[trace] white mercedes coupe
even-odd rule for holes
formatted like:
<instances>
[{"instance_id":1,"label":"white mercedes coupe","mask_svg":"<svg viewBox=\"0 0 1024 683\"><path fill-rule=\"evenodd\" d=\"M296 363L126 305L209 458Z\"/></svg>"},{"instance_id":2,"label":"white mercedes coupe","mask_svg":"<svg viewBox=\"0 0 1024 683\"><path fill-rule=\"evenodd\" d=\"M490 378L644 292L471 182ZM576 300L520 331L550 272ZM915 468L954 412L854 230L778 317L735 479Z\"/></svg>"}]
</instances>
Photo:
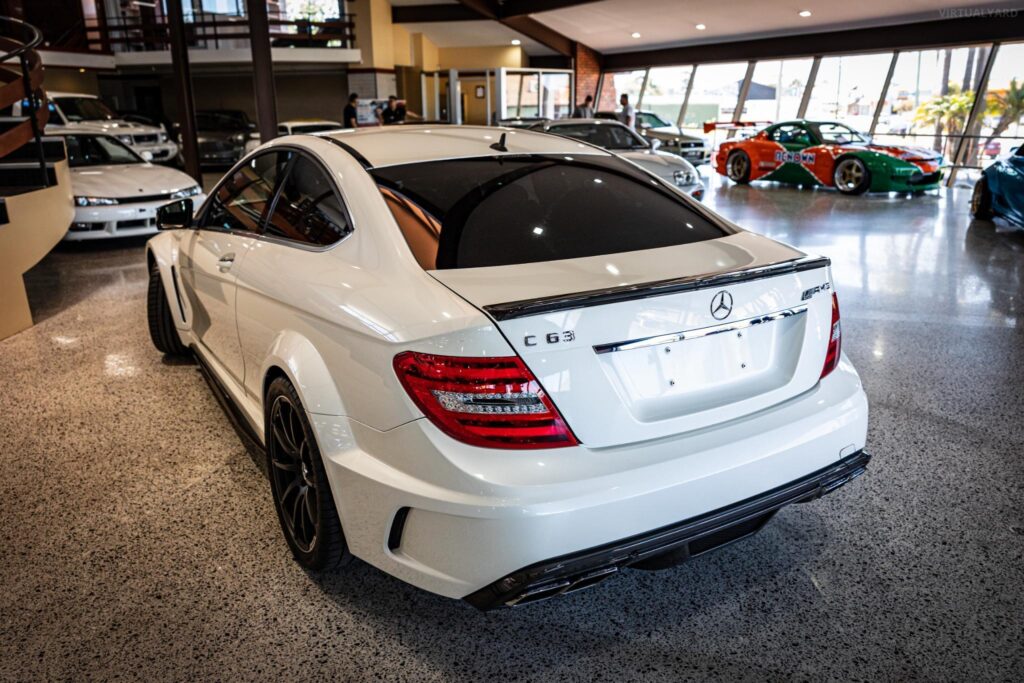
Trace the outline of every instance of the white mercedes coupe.
<instances>
[{"instance_id":1,"label":"white mercedes coupe","mask_svg":"<svg viewBox=\"0 0 1024 683\"><path fill-rule=\"evenodd\" d=\"M265 463L284 538L298 562L310 570L333 569L355 556L412 585L486 609L523 604L582 589L628 568L665 568L756 532L782 507L828 494L865 471L868 406L858 375L841 351L840 313L828 261L738 228L664 181L594 145L541 133L501 128L405 126L283 137L263 145L233 167L194 215L189 198L160 209L160 233L148 242L150 333L159 351L194 355L236 426Z\"/></svg>"}]
</instances>

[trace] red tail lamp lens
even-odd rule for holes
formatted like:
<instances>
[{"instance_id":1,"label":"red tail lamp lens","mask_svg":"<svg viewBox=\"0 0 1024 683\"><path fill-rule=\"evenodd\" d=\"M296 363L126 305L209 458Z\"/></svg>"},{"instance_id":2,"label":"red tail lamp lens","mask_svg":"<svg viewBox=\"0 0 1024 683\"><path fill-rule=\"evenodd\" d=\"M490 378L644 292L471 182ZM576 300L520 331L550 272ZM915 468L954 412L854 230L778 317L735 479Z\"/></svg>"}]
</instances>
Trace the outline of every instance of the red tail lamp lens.
<instances>
[{"instance_id":1,"label":"red tail lamp lens","mask_svg":"<svg viewBox=\"0 0 1024 683\"><path fill-rule=\"evenodd\" d=\"M832 299L832 312L831 319L830 334L826 357L820 377L822 379L832 372L839 364L841 351L841 329L839 305L837 296L833 292Z\"/></svg>"},{"instance_id":2,"label":"red tail lamp lens","mask_svg":"<svg viewBox=\"0 0 1024 683\"><path fill-rule=\"evenodd\" d=\"M572 446L579 443L532 373L519 357L459 357L403 352L394 358L394 368L401 383L414 402L431 422L451 437L472 445L491 448L530 449Z\"/></svg>"}]
</instances>

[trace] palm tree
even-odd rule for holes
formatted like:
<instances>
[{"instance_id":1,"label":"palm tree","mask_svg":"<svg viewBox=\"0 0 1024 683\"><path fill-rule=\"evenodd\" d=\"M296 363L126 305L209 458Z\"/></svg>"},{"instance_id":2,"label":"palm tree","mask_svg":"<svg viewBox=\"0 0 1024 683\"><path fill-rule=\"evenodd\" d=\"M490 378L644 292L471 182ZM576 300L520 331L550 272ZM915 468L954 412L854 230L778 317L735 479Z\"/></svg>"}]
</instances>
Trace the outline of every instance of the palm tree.
<instances>
[{"instance_id":1,"label":"palm tree","mask_svg":"<svg viewBox=\"0 0 1024 683\"><path fill-rule=\"evenodd\" d=\"M986 103L986 115L999 117L997 122L982 148L983 149L996 138L1006 132L1012 124L1019 122L1024 115L1024 85L1018 83L1016 78L1012 78L1007 89L1003 91L989 91Z\"/></svg>"},{"instance_id":2,"label":"palm tree","mask_svg":"<svg viewBox=\"0 0 1024 683\"><path fill-rule=\"evenodd\" d=\"M933 145L933 150L949 155L951 151L949 142L955 131L962 131L974 101L974 93L970 91L962 92L960 88L953 83L946 88L947 94L934 97L920 106L915 116L915 122L935 126L936 139ZM943 146L941 135L943 131L950 133Z\"/></svg>"}]
</instances>

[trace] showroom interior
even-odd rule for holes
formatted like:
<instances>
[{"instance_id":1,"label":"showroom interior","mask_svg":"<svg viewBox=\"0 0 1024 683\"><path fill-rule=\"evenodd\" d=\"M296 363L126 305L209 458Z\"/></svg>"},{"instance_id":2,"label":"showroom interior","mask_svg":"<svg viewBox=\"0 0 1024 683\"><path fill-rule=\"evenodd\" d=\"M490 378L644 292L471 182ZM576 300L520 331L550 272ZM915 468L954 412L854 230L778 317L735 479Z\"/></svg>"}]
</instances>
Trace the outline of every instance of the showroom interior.
<instances>
[{"instance_id":1,"label":"showroom interior","mask_svg":"<svg viewBox=\"0 0 1024 683\"><path fill-rule=\"evenodd\" d=\"M692 680L1022 680L1024 672L1024 5L1014 0L825 1L561 0L0 0L0 467L1 535L0 678L7 680ZM506 471L557 464L560 451L587 451L572 503L628 490L654 448L686 455L725 428L755 433L720 450L750 449L766 415L735 411L742 381L716 389L700 412L722 419L675 433L637 431L644 455L616 477L630 451L604 446L541 371L537 410L563 411L572 448L489 451L454 502L427 514L404 502L370 542L350 531L373 515L343 500L358 484L337 473L407 425L382 428L360 416L390 400L433 430L434 418L403 377L402 321L368 313L406 280L344 292L404 263L480 321L478 334L499 335L529 382L531 357L555 364L600 304L622 312L642 290L650 305L617 336L585 350L610 377L633 344L663 344L668 311L664 291L710 299L710 326L676 334L656 362L727 336L764 338L761 328L800 330L823 310L822 356L841 333L833 364L858 384L867 442L840 455L857 466L732 526L692 532L747 501L671 520L636 497L636 530L550 552L550 524L571 502L544 498L564 482L511 473L530 484L485 497L495 452ZM275 473L276 411L252 421L180 323L191 311L175 235L196 232L237 178L279 142L289 155L256 222L266 231L309 149L345 156L344 170L317 156L351 215L338 247L304 249L303 257L342 258L364 231L393 229L402 253L336 270L310 265L308 280L327 284L285 304L359 318L391 345L384 381L365 372L371 352L357 345L338 353L355 389L336 413L313 402L316 389L336 374L330 363L286 371L326 461L346 562L324 572L304 564L291 541ZM578 155L599 154L729 236L670 248L752 260L746 272L680 257L677 273L652 254L647 278L599 261L600 275L528 262L519 277L489 275L515 265L442 266L444 231L429 271L394 206L419 182L454 187L475 178L402 176L404 158L445 166L463 156L571 171L581 135L626 135L627 148L581 136ZM733 303L766 275L753 266L795 278L804 298L786 310L729 324ZM430 587L455 575L426 561L451 545L470 549L454 562L478 567L523 545L522 561L445 591ZM790 438L802 444L854 426L854 417L822 413ZM564 253L604 254L584 245L596 210L570 191L579 225ZM580 326L542 335L528 326L533 311L569 310ZM593 412L616 426L633 404L608 405L607 398L635 391L625 379L612 394L592 393ZM671 561L658 565L628 549L682 531ZM786 416L828 381L819 361L809 386L767 411ZM407 470L383 459L374 471L391 482L429 468L410 447ZM620 206L622 240L649 228L643 205ZM534 533L512 539L497 509L540 520ZM707 382L718 361L680 362L692 375L669 385ZM532 220L540 199L525 194L501 221ZM782 271L747 254L746 245L793 256ZM565 529L570 538L604 538L586 526L615 525L613 516ZM465 374L427 395L461 402ZM383 198L358 196L355 172L374 179ZM224 328L236 338L263 321L257 312ZM153 315L168 315L173 342L160 341ZM474 458L467 439L444 467ZM643 427L664 419L664 406L634 419ZM771 359L788 338L782 331L764 345ZM373 200L398 221L354 207ZM312 351L297 346L288 362L303 363ZM709 481L728 465L701 464ZM763 300L790 296L780 283ZM212 306L235 306L223 289ZM539 242L548 228L523 224ZM742 242L746 230L774 242ZM374 214L402 227L369 224ZM471 337L452 332L448 349Z\"/></svg>"}]
</instances>

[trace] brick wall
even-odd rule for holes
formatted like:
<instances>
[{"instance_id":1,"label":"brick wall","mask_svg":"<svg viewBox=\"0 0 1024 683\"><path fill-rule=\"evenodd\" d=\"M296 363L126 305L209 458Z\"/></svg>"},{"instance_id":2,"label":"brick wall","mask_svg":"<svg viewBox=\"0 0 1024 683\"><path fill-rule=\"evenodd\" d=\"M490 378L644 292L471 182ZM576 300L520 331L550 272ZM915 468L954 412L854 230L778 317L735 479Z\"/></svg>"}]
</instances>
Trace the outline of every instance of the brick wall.
<instances>
[{"instance_id":1,"label":"brick wall","mask_svg":"<svg viewBox=\"0 0 1024 683\"><path fill-rule=\"evenodd\" d=\"M601 70L600 56L597 52L582 44L576 43L574 58L575 66L575 96L577 104L582 104L587 94L596 96Z\"/></svg>"}]
</instances>

